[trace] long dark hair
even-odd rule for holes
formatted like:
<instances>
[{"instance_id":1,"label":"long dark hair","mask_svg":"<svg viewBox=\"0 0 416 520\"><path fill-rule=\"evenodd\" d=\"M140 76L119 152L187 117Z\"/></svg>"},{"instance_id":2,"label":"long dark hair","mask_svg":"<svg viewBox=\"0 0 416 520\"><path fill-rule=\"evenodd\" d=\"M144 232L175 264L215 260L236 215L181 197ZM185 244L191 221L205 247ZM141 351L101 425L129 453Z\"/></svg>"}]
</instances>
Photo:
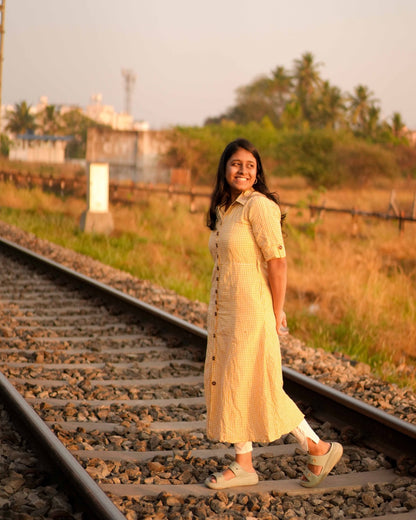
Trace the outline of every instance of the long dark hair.
<instances>
[{"instance_id":1,"label":"long dark hair","mask_svg":"<svg viewBox=\"0 0 416 520\"><path fill-rule=\"evenodd\" d=\"M217 173L215 186L211 198L211 202L207 217L207 226L212 230L216 228L217 214L217 207L224 205L228 205L231 201L231 195L230 188L226 180L226 166L229 159L239 149L244 149L249 152L255 157L257 165L256 183L253 185L253 189L263 194L278 205L279 199L277 194L270 191L266 184L264 172L260 156L258 151L252 143L243 138L238 138L227 145L224 150L220 158Z\"/></svg>"}]
</instances>

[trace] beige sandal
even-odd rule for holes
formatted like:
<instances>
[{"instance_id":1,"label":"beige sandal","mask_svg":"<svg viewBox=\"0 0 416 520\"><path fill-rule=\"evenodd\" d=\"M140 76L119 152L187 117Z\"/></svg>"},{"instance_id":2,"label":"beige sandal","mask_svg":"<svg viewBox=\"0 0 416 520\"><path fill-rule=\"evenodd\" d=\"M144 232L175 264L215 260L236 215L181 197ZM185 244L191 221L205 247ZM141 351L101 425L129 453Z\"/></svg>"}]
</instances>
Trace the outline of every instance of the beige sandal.
<instances>
[{"instance_id":1,"label":"beige sandal","mask_svg":"<svg viewBox=\"0 0 416 520\"><path fill-rule=\"evenodd\" d=\"M300 483L303 487L308 487L310 488L315 487L326 477L341 458L343 453L343 449L341 444L335 442L331 444L329 451L326 454L318 456L310 455L308 457L308 464L314 465L322 467L320 474L316 476L308 467L304 472L305 480L301 480Z\"/></svg>"},{"instance_id":2,"label":"beige sandal","mask_svg":"<svg viewBox=\"0 0 416 520\"><path fill-rule=\"evenodd\" d=\"M235 461L230 464L229 469L234 473L235 477L227 480L224 477L223 473L219 472L214 473L205 480L205 485L212 489L223 489L233 487L255 485L257 484L259 480L256 472L252 473L246 471ZM216 481L211 480L212 477L215 477Z\"/></svg>"}]
</instances>

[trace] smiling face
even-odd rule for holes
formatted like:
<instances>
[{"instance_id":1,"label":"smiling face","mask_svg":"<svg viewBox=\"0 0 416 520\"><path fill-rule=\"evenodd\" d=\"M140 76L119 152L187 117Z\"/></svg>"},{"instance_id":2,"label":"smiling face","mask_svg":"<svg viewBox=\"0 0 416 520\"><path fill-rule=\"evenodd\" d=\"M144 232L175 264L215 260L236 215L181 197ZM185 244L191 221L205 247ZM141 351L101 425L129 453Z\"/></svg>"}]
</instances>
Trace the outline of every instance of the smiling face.
<instances>
[{"instance_id":1,"label":"smiling face","mask_svg":"<svg viewBox=\"0 0 416 520\"><path fill-rule=\"evenodd\" d=\"M232 202L244 191L248 190L253 186L256 179L257 169L257 162L252 153L240 147L229 159L226 164L225 178L230 188Z\"/></svg>"}]
</instances>

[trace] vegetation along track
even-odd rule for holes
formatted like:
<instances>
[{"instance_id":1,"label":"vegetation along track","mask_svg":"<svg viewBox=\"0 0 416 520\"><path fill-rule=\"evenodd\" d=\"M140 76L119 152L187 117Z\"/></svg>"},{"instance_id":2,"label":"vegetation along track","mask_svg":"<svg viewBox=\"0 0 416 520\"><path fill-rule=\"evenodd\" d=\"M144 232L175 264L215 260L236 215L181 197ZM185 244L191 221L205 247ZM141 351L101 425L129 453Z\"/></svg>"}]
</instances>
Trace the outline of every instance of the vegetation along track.
<instances>
[{"instance_id":1,"label":"vegetation along track","mask_svg":"<svg viewBox=\"0 0 416 520\"><path fill-rule=\"evenodd\" d=\"M20 422L28 436L36 444L87 510L89 517L101 520L123 518L272 518L317 520L321 518L394 518L400 520L416 519L416 481L415 477L416 426L322 385L288 368L284 368L285 386L298 402L317 431L326 439L339 440L345 445L345 456L330 476L317 489L307 490L297 482L307 459L290 435L266 446L255 445L256 465L260 478L259 486L216 492L205 488L202 483L209 474L226 466L234 454L230 446L209 441L205 435L205 412L202 375L206 334L203 330L66 268L35 255L6 241L0 241L1 266L0 295L2 317L9 319L0 342L1 398Z\"/></svg>"}]
</instances>

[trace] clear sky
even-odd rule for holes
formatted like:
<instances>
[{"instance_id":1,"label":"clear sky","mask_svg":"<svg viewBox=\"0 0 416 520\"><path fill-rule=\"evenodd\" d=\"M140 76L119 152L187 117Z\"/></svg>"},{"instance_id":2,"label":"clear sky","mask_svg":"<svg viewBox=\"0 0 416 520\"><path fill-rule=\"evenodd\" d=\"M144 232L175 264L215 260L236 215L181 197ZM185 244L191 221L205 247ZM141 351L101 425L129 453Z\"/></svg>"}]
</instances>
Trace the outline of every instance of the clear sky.
<instances>
[{"instance_id":1,"label":"clear sky","mask_svg":"<svg viewBox=\"0 0 416 520\"><path fill-rule=\"evenodd\" d=\"M132 97L132 113L135 119L148 121L153 129L179 124L202 125L206 117L219 115L235 102L235 88L247 84L259 75L268 73L280 64L291 70L294 60L310 51L322 65L321 76L348 93L359 83L368 86L380 102L383 118L398 110L409 128L416 129L416 0L214 0L53 0L6 0L2 102L13 104L24 100L35 105L42 95L47 95L50 104L77 104L85 108L94 93L102 93L104 102L121 111L125 104L124 85L121 72L123 68L133 70L137 77Z\"/></svg>"}]
</instances>

